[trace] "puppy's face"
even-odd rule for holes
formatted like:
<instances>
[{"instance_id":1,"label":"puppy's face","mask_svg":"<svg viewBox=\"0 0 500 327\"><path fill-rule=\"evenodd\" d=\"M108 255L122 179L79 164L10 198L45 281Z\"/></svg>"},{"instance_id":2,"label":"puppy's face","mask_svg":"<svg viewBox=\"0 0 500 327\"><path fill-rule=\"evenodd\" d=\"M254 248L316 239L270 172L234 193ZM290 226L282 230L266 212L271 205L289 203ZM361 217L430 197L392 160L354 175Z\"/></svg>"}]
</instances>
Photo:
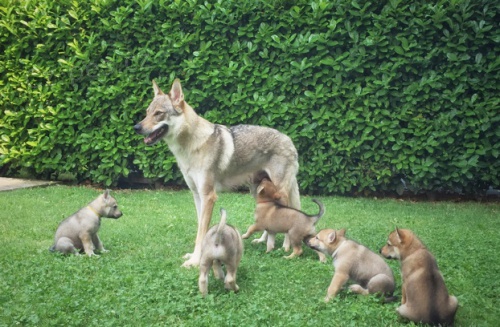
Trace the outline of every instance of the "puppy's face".
<instances>
[{"instance_id":1,"label":"puppy's face","mask_svg":"<svg viewBox=\"0 0 500 327\"><path fill-rule=\"evenodd\" d=\"M104 217L110 218L114 218L116 219L121 217L122 216L122 212L118 209L118 205L116 200L109 194L109 190L106 190L100 197L100 205L101 205L104 212L103 218Z\"/></svg>"},{"instance_id":2,"label":"puppy's face","mask_svg":"<svg viewBox=\"0 0 500 327\"><path fill-rule=\"evenodd\" d=\"M313 237L307 240L306 244L313 249L321 252L328 255L332 255L341 243L341 241L345 239L345 229L339 230L325 229L320 231Z\"/></svg>"},{"instance_id":3,"label":"puppy's face","mask_svg":"<svg viewBox=\"0 0 500 327\"><path fill-rule=\"evenodd\" d=\"M402 231L397 229L391 233L388 238L386 245L381 248L380 252L385 258L390 259L400 260L401 258L400 249L402 245L401 238Z\"/></svg>"}]
</instances>

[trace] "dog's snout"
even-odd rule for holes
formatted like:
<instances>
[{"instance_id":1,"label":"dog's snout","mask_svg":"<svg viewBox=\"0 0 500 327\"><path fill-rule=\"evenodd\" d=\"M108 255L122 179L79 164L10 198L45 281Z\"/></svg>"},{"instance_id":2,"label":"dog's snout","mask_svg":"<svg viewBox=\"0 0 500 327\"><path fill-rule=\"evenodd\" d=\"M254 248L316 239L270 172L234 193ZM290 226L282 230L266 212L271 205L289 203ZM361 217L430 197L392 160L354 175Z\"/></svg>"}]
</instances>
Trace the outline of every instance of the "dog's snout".
<instances>
[{"instance_id":1,"label":"dog's snout","mask_svg":"<svg viewBox=\"0 0 500 327\"><path fill-rule=\"evenodd\" d=\"M142 125L140 124L136 124L135 126L134 124L134 129L137 133L141 133L142 129Z\"/></svg>"}]
</instances>

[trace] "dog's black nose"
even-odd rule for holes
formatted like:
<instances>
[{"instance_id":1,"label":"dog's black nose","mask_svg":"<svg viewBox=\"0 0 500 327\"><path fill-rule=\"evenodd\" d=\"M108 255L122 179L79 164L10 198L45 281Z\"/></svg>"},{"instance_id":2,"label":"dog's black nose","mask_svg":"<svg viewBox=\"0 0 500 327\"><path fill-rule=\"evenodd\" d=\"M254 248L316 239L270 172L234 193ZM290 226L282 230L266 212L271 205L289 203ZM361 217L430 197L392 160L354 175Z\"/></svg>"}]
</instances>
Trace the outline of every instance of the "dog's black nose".
<instances>
[{"instance_id":1,"label":"dog's black nose","mask_svg":"<svg viewBox=\"0 0 500 327\"><path fill-rule=\"evenodd\" d=\"M137 124L134 126L134 130L138 133L139 133L141 132L142 128L141 124Z\"/></svg>"}]
</instances>

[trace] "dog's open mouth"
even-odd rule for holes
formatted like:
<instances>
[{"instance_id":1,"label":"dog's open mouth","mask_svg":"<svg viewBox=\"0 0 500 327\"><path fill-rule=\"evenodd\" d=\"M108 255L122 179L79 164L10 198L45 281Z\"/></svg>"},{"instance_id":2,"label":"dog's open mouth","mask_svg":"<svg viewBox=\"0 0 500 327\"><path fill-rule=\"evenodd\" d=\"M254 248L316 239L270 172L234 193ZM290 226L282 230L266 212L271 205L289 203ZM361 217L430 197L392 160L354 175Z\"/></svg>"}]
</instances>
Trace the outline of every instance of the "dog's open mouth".
<instances>
[{"instance_id":1,"label":"dog's open mouth","mask_svg":"<svg viewBox=\"0 0 500 327\"><path fill-rule=\"evenodd\" d=\"M168 125L164 125L158 128L146 137L144 139L144 143L147 145L152 145L159 141L168 131Z\"/></svg>"}]
</instances>

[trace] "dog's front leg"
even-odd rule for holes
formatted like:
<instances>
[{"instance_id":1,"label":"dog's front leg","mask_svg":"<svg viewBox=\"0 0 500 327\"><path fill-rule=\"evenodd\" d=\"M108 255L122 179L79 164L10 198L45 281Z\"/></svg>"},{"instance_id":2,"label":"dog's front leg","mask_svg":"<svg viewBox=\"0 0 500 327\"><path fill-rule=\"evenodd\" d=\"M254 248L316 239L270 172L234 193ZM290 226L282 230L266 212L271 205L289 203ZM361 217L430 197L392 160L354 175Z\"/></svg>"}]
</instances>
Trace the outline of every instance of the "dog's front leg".
<instances>
[{"instance_id":1,"label":"dog's front leg","mask_svg":"<svg viewBox=\"0 0 500 327\"><path fill-rule=\"evenodd\" d=\"M197 227L198 229L201 222L202 209L201 202L201 198L195 186L192 186L188 183L189 186L193 195L197 217ZM186 253L182 258L187 260L192 257L194 253Z\"/></svg>"},{"instance_id":2,"label":"dog's front leg","mask_svg":"<svg viewBox=\"0 0 500 327\"><path fill-rule=\"evenodd\" d=\"M92 241L94 245L94 248L99 251L104 253L109 251L104 248L102 242L96 232L92 237Z\"/></svg>"},{"instance_id":3,"label":"dog's front leg","mask_svg":"<svg viewBox=\"0 0 500 327\"><path fill-rule=\"evenodd\" d=\"M335 297L338 292L341 288L348 280L349 279L349 275L341 272L335 272L334 277L333 277L330 285L327 291L327 295L325 298L325 302L329 302L331 298Z\"/></svg>"},{"instance_id":4,"label":"dog's front leg","mask_svg":"<svg viewBox=\"0 0 500 327\"><path fill-rule=\"evenodd\" d=\"M213 209L217 197L214 189L209 190L211 191L200 193L201 211L201 215L198 219L198 226L197 235L195 243L195 248L193 253L191 256L182 266L187 268L192 267L200 265L199 264L201 253L201 245L204 238L209 228L210 223Z\"/></svg>"},{"instance_id":5,"label":"dog's front leg","mask_svg":"<svg viewBox=\"0 0 500 327\"><path fill-rule=\"evenodd\" d=\"M92 236L89 233L85 232L83 233L81 233L79 237L80 237L81 240L84 248L85 253L89 256L95 255L94 252L94 245L92 240Z\"/></svg>"}]
</instances>

